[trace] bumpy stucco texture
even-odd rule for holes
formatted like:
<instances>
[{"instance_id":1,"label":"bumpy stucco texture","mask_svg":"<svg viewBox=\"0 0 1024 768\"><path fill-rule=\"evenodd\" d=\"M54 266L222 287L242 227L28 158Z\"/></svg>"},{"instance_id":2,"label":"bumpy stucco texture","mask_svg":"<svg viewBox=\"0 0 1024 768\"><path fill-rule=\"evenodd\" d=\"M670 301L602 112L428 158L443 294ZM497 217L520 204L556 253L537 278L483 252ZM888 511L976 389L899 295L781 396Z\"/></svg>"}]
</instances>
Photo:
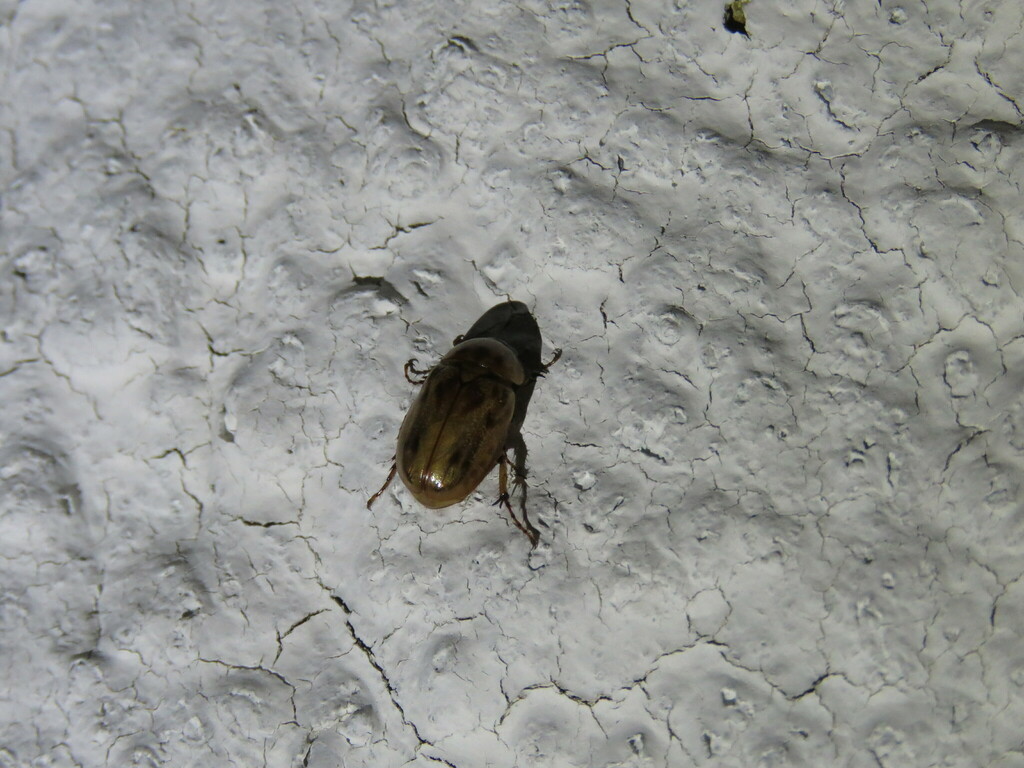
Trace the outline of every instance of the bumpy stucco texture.
<instances>
[{"instance_id":1,"label":"bumpy stucco texture","mask_svg":"<svg viewBox=\"0 0 1024 768\"><path fill-rule=\"evenodd\" d=\"M14 766L691 766L1024 766L1024 400L1024 214L1022 136L1024 13L1015 2L749 2L747 35L726 31L723 0L626 2L83 2L0 0L0 764ZM364 502L386 476L402 414L416 392L400 372L408 357L432 364L485 309L509 296L528 303L559 361L538 385L524 429L530 452L530 511L543 536L536 551L500 514L493 476L465 504L427 512L397 483L367 512Z\"/></svg>"}]
</instances>

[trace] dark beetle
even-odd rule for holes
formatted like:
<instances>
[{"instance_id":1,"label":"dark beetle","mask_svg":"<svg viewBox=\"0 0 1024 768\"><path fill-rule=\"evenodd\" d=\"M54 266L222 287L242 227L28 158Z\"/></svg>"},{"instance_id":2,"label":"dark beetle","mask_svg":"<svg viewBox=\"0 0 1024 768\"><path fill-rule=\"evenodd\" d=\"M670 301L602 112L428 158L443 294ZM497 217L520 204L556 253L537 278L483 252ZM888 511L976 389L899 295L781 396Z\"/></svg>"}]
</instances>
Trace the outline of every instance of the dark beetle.
<instances>
[{"instance_id":1,"label":"dark beetle","mask_svg":"<svg viewBox=\"0 0 1024 768\"><path fill-rule=\"evenodd\" d=\"M367 501L367 508L385 491L397 472L414 497L427 508L442 508L464 500L497 464L499 468L499 499L518 528L536 545L540 537L526 514L526 447L521 431L535 383L561 355L560 349L546 365L541 362L542 338L536 321L522 302L510 301L492 307L479 318L465 335L456 338L451 349L430 372L416 370L413 359L404 366L407 379L424 386L408 411L400 430L395 460L384 486ZM514 450L514 484L521 489L520 504L522 523L516 516L509 501L507 450ZM417 382L410 377L410 372L426 376Z\"/></svg>"}]
</instances>

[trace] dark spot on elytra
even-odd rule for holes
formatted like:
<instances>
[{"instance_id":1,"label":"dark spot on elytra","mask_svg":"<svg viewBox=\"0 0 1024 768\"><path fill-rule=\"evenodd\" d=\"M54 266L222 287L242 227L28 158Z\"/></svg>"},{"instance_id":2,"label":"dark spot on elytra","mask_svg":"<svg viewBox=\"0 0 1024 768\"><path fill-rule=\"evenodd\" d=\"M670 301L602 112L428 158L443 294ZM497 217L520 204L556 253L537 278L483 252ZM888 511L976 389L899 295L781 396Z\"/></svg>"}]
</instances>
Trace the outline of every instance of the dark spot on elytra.
<instances>
[{"instance_id":1,"label":"dark spot on elytra","mask_svg":"<svg viewBox=\"0 0 1024 768\"><path fill-rule=\"evenodd\" d=\"M467 411L479 409L485 402L485 395L479 386L470 386L465 388L462 405Z\"/></svg>"},{"instance_id":2,"label":"dark spot on elytra","mask_svg":"<svg viewBox=\"0 0 1024 768\"><path fill-rule=\"evenodd\" d=\"M443 403L447 403L452 398L456 395L460 384L459 380L449 377L444 377L437 380L435 384L435 394Z\"/></svg>"},{"instance_id":3,"label":"dark spot on elytra","mask_svg":"<svg viewBox=\"0 0 1024 768\"><path fill-rule=\"evenodd\" d=\"M465 453L464 446L461 445L454 449L449 459L450 466L458 466L464 464L465 460Z\"/></svg>"},{"instance_id":4,"label":"dark spot on elytra","mask_svg":"<svg viewBox=\"0 0 1024 768\"><path fill-rule=\"evenodd\" d=\"M472 451L468 446L460 445L451 454L448 459L446 475L446 481L450 486L461 482L466 478L473 463L473 455Z\"/></svg>"}]
</instances>

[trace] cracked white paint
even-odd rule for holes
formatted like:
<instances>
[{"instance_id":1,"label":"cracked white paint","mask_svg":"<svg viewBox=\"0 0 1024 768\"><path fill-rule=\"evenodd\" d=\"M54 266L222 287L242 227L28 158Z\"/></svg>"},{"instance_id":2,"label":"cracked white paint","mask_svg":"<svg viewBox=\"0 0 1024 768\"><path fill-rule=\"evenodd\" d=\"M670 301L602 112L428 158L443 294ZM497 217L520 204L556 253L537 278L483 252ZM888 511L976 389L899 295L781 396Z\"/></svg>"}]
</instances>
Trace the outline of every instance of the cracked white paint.
<instances>
[{"instance_id":1,"label":"cracked white paint","mask_svg":"<svg viewBox=\"0 0 1024 768\"><path fill-rule=\"evenodd\" d=\"M152 765L339 766L1024 766L1024 400L1023 10L1014 2L750 2L746 38L723 30L723 0L506 2L82 3L0 0L0 764L14 766ZM543 534L537 551L494 510L492 478L466 504L427 513L397 486L368 515L363 503L385 476L399 422L414 393L400 374L405 359L433 360L486 308L508 295L527 302L562 359L539 384L525 428L531 452L531 511Z\"/></svg>"}]
</instances>

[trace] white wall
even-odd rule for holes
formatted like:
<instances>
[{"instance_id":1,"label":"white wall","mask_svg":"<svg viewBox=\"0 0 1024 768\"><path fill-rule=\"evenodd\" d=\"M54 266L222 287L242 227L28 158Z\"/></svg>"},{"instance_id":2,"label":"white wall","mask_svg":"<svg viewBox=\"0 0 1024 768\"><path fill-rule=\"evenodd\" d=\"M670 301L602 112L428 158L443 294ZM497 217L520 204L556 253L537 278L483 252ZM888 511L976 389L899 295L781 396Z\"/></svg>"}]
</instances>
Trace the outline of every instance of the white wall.
<instances>
[{"instance_id":1,"label":"white wall","mask_svg":"<svg viewBox=\"0 0 1024 768\"><path fill-rule=\"evenodd\" d=\"M1016 2L750 2L747 38L723 29L723 0L623 2L179 2L0 0L0 764L14 766L885 766L1024 766L1024 504L1022 99L1024 15ZM363 503L385 477L401 415L415 393L400 372L406 358L435 361L481 312L507 295L527 302L562 359L538 387L525 428L531 451L531 511L543 534L536 552L493 506L494 477L468 502L435 513L420 508L399 483L368 514Z\"/></svg>"}]
</instances>

